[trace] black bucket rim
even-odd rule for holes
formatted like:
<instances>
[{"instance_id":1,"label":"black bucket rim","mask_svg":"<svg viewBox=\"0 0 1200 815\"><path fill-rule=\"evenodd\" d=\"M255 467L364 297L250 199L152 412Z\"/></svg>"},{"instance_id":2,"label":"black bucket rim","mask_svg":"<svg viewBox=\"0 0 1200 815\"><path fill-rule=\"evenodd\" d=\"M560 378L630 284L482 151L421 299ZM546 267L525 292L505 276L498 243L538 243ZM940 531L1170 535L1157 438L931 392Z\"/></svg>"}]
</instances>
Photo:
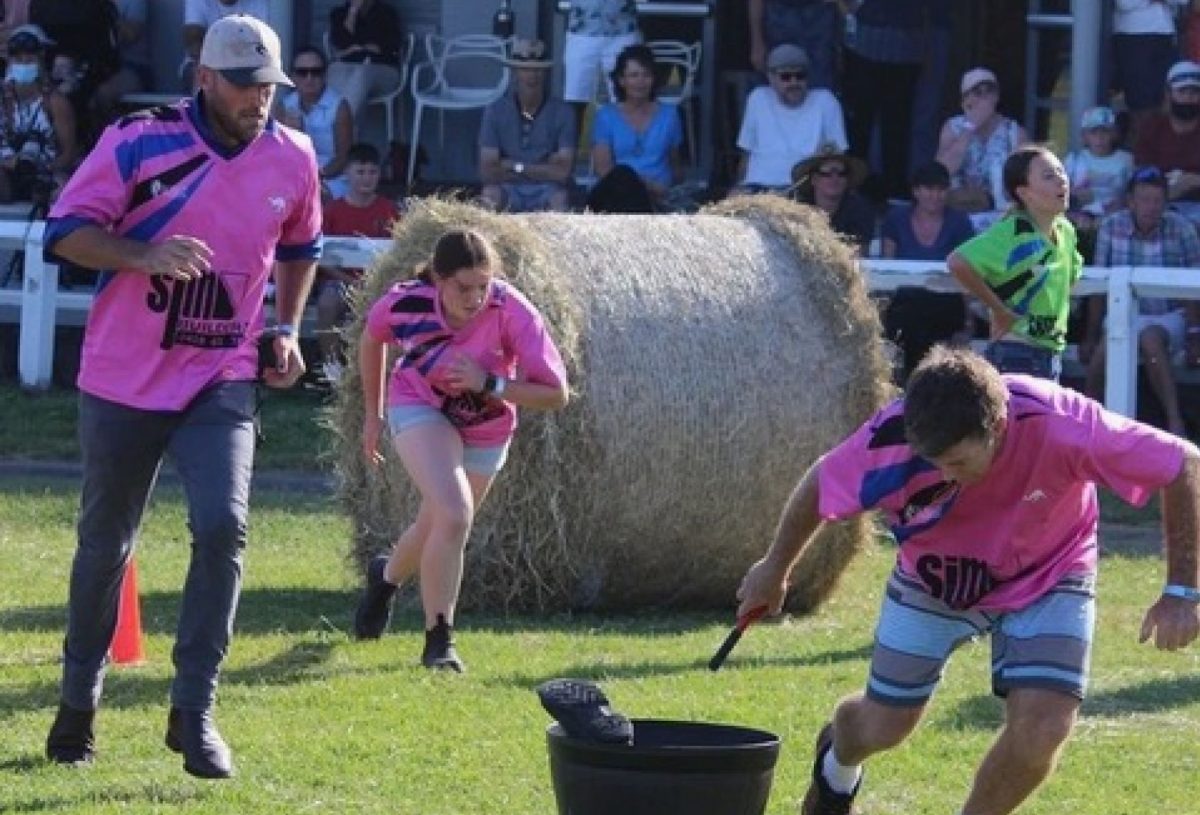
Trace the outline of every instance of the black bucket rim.
<instances>
[{"instance_id":1,"label":"black bucket rim","mask_svg":"<svg viewBox=\"0 0 1200 815\"><path fill-rule=\"evenodd\" d=\"M637 727L678 726L694 729L720 729L733 730L755 737L755 741L723 745L649 746L606 744L573 738L556 722L549 724L546 731L548 747L552 755L587 766L647 772L671 772L736 773L773 771L783 742L777 734L758 728L729 723L662 719L632 719L636 741Z\"/></svg>"}]
</instances>

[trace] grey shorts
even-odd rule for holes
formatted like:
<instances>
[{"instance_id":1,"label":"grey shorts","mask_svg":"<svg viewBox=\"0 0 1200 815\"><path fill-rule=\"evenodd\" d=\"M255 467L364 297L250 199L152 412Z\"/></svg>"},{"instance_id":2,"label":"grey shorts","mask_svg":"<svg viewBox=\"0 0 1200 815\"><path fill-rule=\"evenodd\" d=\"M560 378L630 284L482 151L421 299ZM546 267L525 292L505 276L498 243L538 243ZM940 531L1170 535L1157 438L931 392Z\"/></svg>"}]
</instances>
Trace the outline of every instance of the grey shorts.
<instances>
[{"instance_id":1,"label":"grey shorts","mask_svg":"<svg viewBox=\"0 0 1200 815\"><path fill-rule=\"evenodd\" d=\"M918 706L928 702L940 680L948 657L963 643L985 635L991 635L991 668L993 693L1004 697L1011 689L1028 687L1055 690L1082 699L1086 689L1095 617L1094 578L1088 575L1068 576L1030 606L1010 613L952 609L896 573L889 579L878 624L866 695L880 703L892 706Z\"/></svg>"},{"instance_id":2,"label":"grey shorts","mask_svg":"<svg viewBox=\"0 0 1200 815\"><path fill-rule=\"evenodd\" d=\"M454 428L448 418L438 410L428 405L398 405L389 408L388 415L389 428L393 437L397 437L404 431L419 425L434 423L443 423L448 427ZM486 475L495 475L503 466L507 457L509 442L496 446L483 446L471 445L464 442L463 449L463 466L466 471Z\"/></svg>"}]
</instances>

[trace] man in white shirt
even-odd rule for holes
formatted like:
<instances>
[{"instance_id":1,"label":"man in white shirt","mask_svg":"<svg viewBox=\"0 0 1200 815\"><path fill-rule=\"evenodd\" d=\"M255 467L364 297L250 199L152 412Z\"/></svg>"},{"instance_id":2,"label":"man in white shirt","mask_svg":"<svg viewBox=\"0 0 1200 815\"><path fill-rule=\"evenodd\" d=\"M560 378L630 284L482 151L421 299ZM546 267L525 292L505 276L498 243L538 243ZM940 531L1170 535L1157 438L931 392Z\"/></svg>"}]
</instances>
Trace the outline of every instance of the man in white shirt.
<instances>
[{"instance_id":1,"label":"man in white shirt","mask_svg":"<svg viewBox=\"0 0 1200 815\"><path fill-rule=\"evenodd\" d=\"M785 190L792 185L791 170L797 163L815 154L823 144L834 143L842 152L847 148L843 111L836 97L828 90L808 87L809 60L805 51L797 45L785 43L777 46L767 55L766 66L770 85L755 89L748 98L738 139L738 146L742 152L739 168L739 182L731 192L742 193Z\"/></svg>"}]
</instances>

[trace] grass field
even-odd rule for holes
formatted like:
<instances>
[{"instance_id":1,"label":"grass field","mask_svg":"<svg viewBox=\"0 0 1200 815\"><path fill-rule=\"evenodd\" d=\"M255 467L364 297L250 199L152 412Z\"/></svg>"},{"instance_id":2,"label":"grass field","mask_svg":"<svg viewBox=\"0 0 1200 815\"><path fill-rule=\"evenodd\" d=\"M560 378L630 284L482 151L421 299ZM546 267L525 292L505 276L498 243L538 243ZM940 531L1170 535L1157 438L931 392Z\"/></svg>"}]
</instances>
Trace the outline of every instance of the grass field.
<instances>
[{"instance_id":1,"label":"grass field","mask_svg":"<svg viewBox=\"0 0 1200 815\"><path fill-rule=\"evenodd\" d=\"M29 394L11 383L0 384L0 459L55 460L78 460L78 446L76 434L77 394L74 390L54 389L44 393ZM265 470L297 470L310 471L328 468L329 435L319 424L323 396L311 390L297 388L287 391L276 391L264 388L260 414L265 435L256 455L256 467Z\"/></svg>"},{"instance_id":2,"label":"grass field","mask_svg":"<svg viewBox=\"0 0 1200 815\"><path fill-rule=\"evenodd\" d=\"M531 690L545 678L572 676L599 679L617 707L632 716L732 722L776 731L784 742L768 813L794 813L806 786L812 736L837 698L862 686L880 586L893 554L881 546L858 560L832 603L818 615L753 628L720 674L709 673L704 664L728 627L728 614L647 613L625 616L465 617L459 641L470 671L464 676L430 674L415 665L421 639L417 615L406 612L379 643L357 644L347 637L356 581L343 562L348 523L321 496L257 495L238 630L222 683L218 720L236 752L240 775L230 782L200 782L186 775L161 743L170 673L170 650L187 545L179 495L161 491L148 518L138 559L148 664L112 670L98 724L101 759L90 769L70 770L47 765L39 756L56 701L65 588L73 543L73 484L0 483L0 813L357 813L549 815L555 811L543 735L548 719ZM1022 813L1110 815L1196 811L1195 788L1200 766L1200 650L1164 655L1134 642L1142 611L1161 585L1159 558L1135 547L1107 557L1102 570L1100 615L1092 697L1058 776ZM987 687L987 648L971 645L954 660L926 723L908 745L871 763L861 803L870 815L954 815L1001 714Z\"/></svg>"}]
</instances>

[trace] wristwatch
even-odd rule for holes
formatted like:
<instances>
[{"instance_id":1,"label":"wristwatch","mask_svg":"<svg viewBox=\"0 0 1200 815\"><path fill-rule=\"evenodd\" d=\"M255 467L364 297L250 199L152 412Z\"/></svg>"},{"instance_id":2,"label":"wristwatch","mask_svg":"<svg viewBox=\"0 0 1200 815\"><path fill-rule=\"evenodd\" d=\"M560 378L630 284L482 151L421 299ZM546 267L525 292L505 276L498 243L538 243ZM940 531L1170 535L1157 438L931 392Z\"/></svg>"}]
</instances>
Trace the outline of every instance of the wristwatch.
<instances>
[{"instance_id":1,"label":"wristwatch","mask_svg":"<svg viewBox=\"0 0 1200 815\"><path fill-rule=\"evenodd\" d=\"M518 175L523 175L525 170L525 165L521 162L515 162L513 165L513 172Z\"/></svg>"}]
</instances>

